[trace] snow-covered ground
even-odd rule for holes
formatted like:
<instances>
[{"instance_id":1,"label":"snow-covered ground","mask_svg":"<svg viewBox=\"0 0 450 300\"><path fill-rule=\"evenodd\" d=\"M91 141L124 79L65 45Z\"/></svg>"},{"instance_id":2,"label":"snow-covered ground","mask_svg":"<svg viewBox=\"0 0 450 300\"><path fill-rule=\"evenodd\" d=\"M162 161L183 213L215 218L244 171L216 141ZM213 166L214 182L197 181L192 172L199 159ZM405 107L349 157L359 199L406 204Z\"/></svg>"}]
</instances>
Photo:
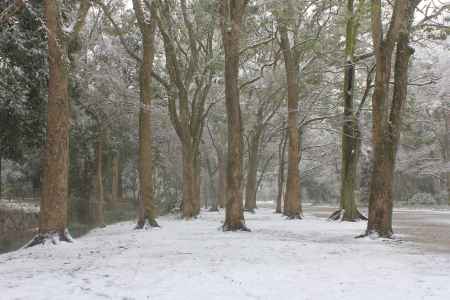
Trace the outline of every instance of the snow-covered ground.
<instances>
[{"instance_id":1,"label":"snow-covered ground","mask_svg":"<svg viewBox=\"0 0 450 300\"><path fill-rule=\"evenodd\" d=\"M450 299L450 252L424 252L410 242L361 239L353 238L364 231L365 223L336 223L307 214L303 221L289 221L272 213L272 209L260 208L255 215L246 214L247 224L253 232L222 232L218 229L223 218L222 213L203 212L199 219L192 221L182 221L169 216L158 219L163 228L146 231L133 231L133 223L122 223L95 230L71 244L37 247L0 255L0 299L78 299L196 299L359 299L440 299L445 300Z\"/></svg>"}]
</instances>

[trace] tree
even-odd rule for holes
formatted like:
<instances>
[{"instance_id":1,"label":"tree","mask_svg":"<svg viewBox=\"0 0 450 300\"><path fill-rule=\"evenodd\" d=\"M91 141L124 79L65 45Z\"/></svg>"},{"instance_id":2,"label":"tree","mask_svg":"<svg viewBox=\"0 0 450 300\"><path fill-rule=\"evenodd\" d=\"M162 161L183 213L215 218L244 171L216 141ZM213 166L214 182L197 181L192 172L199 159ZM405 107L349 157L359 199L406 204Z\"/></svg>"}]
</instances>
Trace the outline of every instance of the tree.
<instances>
[{"instance_id":1,"label":"tree","mask_svg":"<svg viewBox=\"0 0 450 300\"><path fill-rule=\"evenodd\" d=\"M133 0L133 6L141 33L143 50L142 55L142 62L139 72L140 101L139 122L139 178L140 188L139 197L140 205L139 216L136 228L141 230L147 226L154 227L159 227L157 222L153 198L152 163L152 145L151 124L152 74L152 70L155 50L154 43L156 24L154 17L156 12L155 1L150 5L144 6L141 0Z\"/></svg>"},{"instance_id":2,"label":"tree","mask_svg":"<svg viewBox=\"0 0 450 300\"><path fill-rule=\"evenodd\" d=\"M227 199L225 205L225 220L223 227L223 231L233 231L240 230L249 231L245 224L243 213L242 192L241 188L242 182L242 125L239 95L239 70L240 42L242 22L248 2L247 0L228 0L220 2L221 24L222 38L225 55L225 97L228 126L228 142L227 165Z\"/></svg>"},{"instance_id":3,"label":"tree","mask_svg":"<svg viewBox=\"0 0 450 300\"><path fill-rule=\"evenodd\" d=\"M355 197L355 190L357 189L358 161L360 153L360 144L361 134L359 128L359 110L355 111L354 107L355 81L356 72L355 71L355 52L360 18L365 5L365 0L360 0L356 12L354 8L354 0L347 0L346 11L346 27L345 64L343 89L344 109L344 122L342 132L342 155L341 178L340 201L340 209L333 213L330 217L330 219L346 221L354 221L360 219L368 219L360 213L357 207Z\"/></svg>"},{"instance_id":4,"label":"tree","mask_svg":"<svg viewBox=\"0 0 450 300\"><path fill-rule=\"evenodd\" d=\"M183 23L178 24L171 20L171 14L175 8L167 1L159 1L158 26L164 43L166 67L169 76L170 84L158 76L159 80L166 89L169 102L169 112L171 121L182 145L183 167L183 187L182 214L183 218L189 219L198 215L200 211L200 153L199 149L204 125L204 118L208 93L211 86L214 73L213 54L214 22L215 18L207 19L205 23L200 16L195 15L196 10L188 7L185 0L179 0ZM198 8L203 3L196 1L191 4L193 8ZM181 39L188 36L188 45L184 47ZM188 11L194 11L193 21L189 15ZM183 33L182 38L178 36L177 31ZM178 99L178 106L175 100Z\"/></svg>"},{"instance_id":5,"label":"tree","mask_svg":"<svg viewBox=\"0 0 450 300\"><path fill-rule=\"evenodd\" d=\"M301 219L302 210L300 203L300 176L299 172L300 152L300 141L298 125L298 118L299 98L298 85L299 71L298 54L295 50L295 45L291 45L289 37L289 24L292 24L295 17L293 14L295 10L292 4L291 0L288 0L283 10L278 17L278 27L281 41L280 46L282 50L284 59L287 84L288 112L287 126L288 138L288 164L287 179L285 197L285 201L284 214L290 219ZM294 37L294 44L297 40Z\"/></svg>"},{"instance_id":6,"label":"tree","mask_svg":"<svg viewBox=\"0 0 450 300\"><path fill-rule=\"evenodd\" d=\"M373 170L371 176L369 200L369 214L366 235L375 233L382 237L389 237L393 234L392 225L392 212L393 208L392 189L394 177L395 162L400 131L402 110L407 95L408 73L408 64L413 51L409 44L410 32L415 9L419 1L396 0L394 6L387 33L383 36L381 0L373 0L371 8L372 20L372 37L376 60L376 67L375 88L372 98L373 121L372 134L372 141L374 150L373 163ZM392 100L389 99L391 67L395 47L394 88Z\"/></svg>"},{"instance_id":7,"label":"tree","mask_svg":"<svg viewBox=\"0 0 450 300\"><path fill-rule=\"evenodd\" d=\"M44 164L39 223L39 233L28 245L29 247L49 241L53 243L60 241L71 242L71 238L67 229L68 195L68 178L69 144L70 109L68 85L69 81L69 67L67 60L75 50L71 43L76 40L84 24L90 5L89 1L81 1L77 17L72 30L68 36L63 32L60 14L60 6L56 0L45 0L45 10L48 44L48 56L49 72L47 118L47 140L45 148Z\"/></svg>"}]
</instances>

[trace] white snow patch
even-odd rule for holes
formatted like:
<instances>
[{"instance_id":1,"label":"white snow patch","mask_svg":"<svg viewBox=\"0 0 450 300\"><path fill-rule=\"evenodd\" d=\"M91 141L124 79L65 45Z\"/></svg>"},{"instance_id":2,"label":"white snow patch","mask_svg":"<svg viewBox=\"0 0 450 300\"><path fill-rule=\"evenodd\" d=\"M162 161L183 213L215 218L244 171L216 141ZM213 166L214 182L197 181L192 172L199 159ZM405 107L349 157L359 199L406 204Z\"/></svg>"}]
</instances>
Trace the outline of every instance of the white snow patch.
<instances>
[{"instance_id":1,"label":"white snow patch","mask_svg":"<svg viewBox=\"0 0 450 300\"><path fill-rule=\"evenodd\" d=\"M135 231L131 222L121 223L95 230L73 243L62 243L54 247L36 247L0 255L0 288L3 299L65 299L158 299L347 299L450 299L450 255L420 253L412 244L394 240L354 239L365 230L365 222L347 223L328 222L324 219L307 215L304 220L289 221L267 208L259 208L256 214L246 214L247 224L253 232L224 232L217 230L223 217L223 213L203 212L199 219L192 221L184 221L169 217L160 218L161 229L145 231Z\"/></svg>"}]
</instances>

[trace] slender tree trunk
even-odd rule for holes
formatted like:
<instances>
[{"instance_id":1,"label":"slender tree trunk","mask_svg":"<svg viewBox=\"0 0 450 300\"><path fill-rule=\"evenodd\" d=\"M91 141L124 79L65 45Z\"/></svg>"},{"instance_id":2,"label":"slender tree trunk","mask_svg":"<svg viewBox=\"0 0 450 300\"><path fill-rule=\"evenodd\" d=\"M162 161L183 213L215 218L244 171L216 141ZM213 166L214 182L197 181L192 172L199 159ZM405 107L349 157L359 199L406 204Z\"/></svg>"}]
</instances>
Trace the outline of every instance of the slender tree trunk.
<instances>
[{"instance_id":1,"label":"slender tree trunk","mask_svg":"<svg viewBox=\"0 0 450 300\"><path fill-rule=\"evenodd\" d=\"M90 221L90 194L91 188L90 188L92 181L90 171L90 166L89 159L86 157L82 159L81 164L82 166L80 174L81 182L81 188L79 208L78 209L80 222L87 225Z\"/></svg>"},{"instance_id":2,"label":"slender tree trunk","mask_svg":"<svg viewBox=\"0 0 450 300\"><path fill-rule=\"evenodd\" d=\"M444 164L448 166L450 163L450 129L449 131L450 123L450 106L449 108L448 106L443 108L445 128L444 137ZM446 176L447 182L447 189L448 205L450 205L450 170L447 168Z\"/></svg>"},{"instance_id":3,"label":"slender tree trunk","mask_svg":"<svg viewBox=\"0 0 450 300\"><path fill-rule=\"evenodd\" d=\"M301 219L302 209L301 211L300 196L300 179L299 170L300 142L298 124L298 104L299 100L298 87L298 80L299 72L295 57L289 41L287 27L280 20L279 29L281 40L281 46L283 53L285 64L286 75L288 90L288 122L287 126L288 134L288 166L287 183L285 197L285 203L284 214L290 219Z\"/></svg>"},{"instance_id":4,"label":"slender tree trunk","mask_svg":"<svg viewBox=\"0 0 450 300\"><path fill-rule=\"evenodd\" d=\"M118 153L114 153L112 158L111 169L112 167L111 174L111 202L110 204L112 208L115 208L120 200L119 195L119 178L120 176L119 155Z\"/></svg>"},{"instance_id":5,"label":"slender tree trunk","mask_svg":"<svg viewBox=\"0 0 450 300\"><path fill-rule=\"evenodd\" d=\"M285 156L287 141L287 137L285 133L283 133L278 149L279 159L279 167L277 179L278 186L277 190L276 209L275 213L282 213L282 204L283 195L285 184ZM286 203L284 203L284 208L286 205Z\"/></svg>"},{"instance_id":6,"label":"slender tree trunk","mask_svg":"<svg viewBox=\"0 0 450 300\"><path fill-rule=\"evenodd\" d=\"M2 198L2 160L1 151L0 154L0 201Z\"/></svg>"},{"instance_id":7,"label":"slender tree trunk","mask_svg":"<svg viewBox=\"0 0 450 300\"><path fill-rule=\"evenodd\" d=\"M247 3L245 0L220 1L221 13L222 17L221 22L223 43L225 52L225 96L228 126L227 193L227 200L225 204L225 221L223 227L223 231L248 230L243 219L242 204L242 131L239 92L239 65L240 47L241 25Z\"/></svg>"},{"instance_id":8,"label":"slender tree trunk","mask_svg":"<svg viewBox=\"0 0 450 300\"><path fill-rule=\"evenodd\" d=\"M260 136L259 132L255 132L251 139L249 147L249 155L247 171L247 179L245 191L245 210L250 212L254 212L257 207L256 201L257 187L257 178L258 160L258 156L260 141Z\"/></svg>"},{"instance_id":9,"label":"slender tree trunk","mask_svg":"<svg viewBox=\"0 0 450 300\"><path fill-rule=\"evenodd\" d=\"M217 198L218 204L220 208L224 208L225 206L226 198L227 200L226 193L227 190L226 185L226 160L223 153L221 152L219 153L218 154L218 169Z\"/></svg>"},{"instance_id":10,"label":"slender tree trunk","mask_svg":"<svg viewBox=\"0 0 450 300\"><path fill-rule=\"evenodd\" d=\"M210 203L210 211L218 211L218 199L214 181L214 174L209 155L206 152L206 159L208 175L208 196L209 200L207 202L205 199L205 203L208 204ZM205 207L207 208L206 204Z\"/></svg>"},{"instance_id":11,"label":"slender tree trunk","mask_svg":"<svg viewBox=\"0 0 450 300\"><path fill-rule=\"evenodd\" d=\"M92 199L91 208L92 216L91 223L96 226L105 226L104 217L104 199L103 176L103 162L103 134L99 132L97 139L95 149L95 176L93 177L93 181L94 191Z\"/></svg>"},{"instance_id":12,"label":"slender tree trunk","mask_svg":"<svg viewBox=\"0 0 450 300\"><path fill-rule=\"evenodd\" d=\"M145 15L144 11L144 6L141 0L133 0L133 6L142 36L143 47L142 64L139 74L140 92L140 100L141 104L139 116L139 193L140 208L136 229L146 228L148 226L155 227L159 226L156 220L156 214L153 197L153 187L152 172L153 168L152 161L152 144L151 121L151 104L152 94L151 87L152 79L151 75L154 57L154 47L155 23L153 19L154 11L152 11L152 19L149 21Z\"/></svg>"}]
</instances>

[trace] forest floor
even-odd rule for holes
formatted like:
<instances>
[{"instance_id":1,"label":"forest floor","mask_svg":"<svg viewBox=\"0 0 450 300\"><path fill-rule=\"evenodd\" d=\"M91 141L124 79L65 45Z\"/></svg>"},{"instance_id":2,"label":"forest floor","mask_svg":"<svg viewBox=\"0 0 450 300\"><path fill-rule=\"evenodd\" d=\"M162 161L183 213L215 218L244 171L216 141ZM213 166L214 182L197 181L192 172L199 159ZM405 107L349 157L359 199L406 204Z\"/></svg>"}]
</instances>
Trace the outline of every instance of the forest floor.
<instances>
[{"instance_id":1,"label":"forest floor","mask_svg":"<svg viewBox=\"0 0 450 300\"><path fill-rule=\"evenodd\" d=\"M70 244L65 243L54 246L41 246L0 255L0 299L65 299L154 299L158 300L191 299L359 299L450 299L450 248L438 240L447 238L450 231L450 212L400 210L395 215L399 237L392 240L364 238L354 239L365 230L365 222L350 223L328 222L325 217L333 210L329 207L306 207L304 220L285 220L282 216L274 214L272 208L259 208L256 214L246 214L247 224L253 232L223 232L218 229L224 213L204 212L198 219L191 221L182 221L171 216L159 218L162 228L145 231L134 231L132 222L125 222L94 230ZM447 236L439 236L440 232L446 232ZM438 226L440 231L433 232Z\"/></svg>"}]
</instances>

